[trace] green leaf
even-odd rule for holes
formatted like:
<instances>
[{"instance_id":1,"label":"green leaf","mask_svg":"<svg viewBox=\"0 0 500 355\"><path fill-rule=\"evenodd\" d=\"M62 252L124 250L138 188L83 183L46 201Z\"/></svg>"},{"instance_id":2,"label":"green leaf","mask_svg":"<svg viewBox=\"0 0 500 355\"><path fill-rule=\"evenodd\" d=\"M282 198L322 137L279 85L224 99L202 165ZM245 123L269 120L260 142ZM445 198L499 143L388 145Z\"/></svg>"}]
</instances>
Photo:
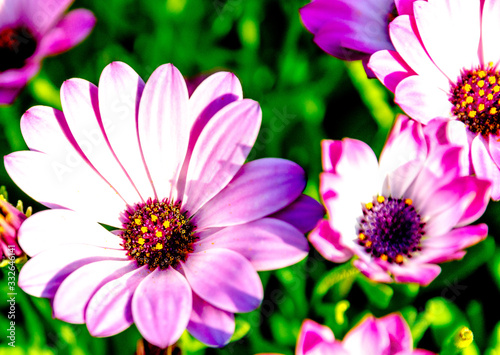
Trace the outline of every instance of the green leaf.
<instances>
[{"instance_id":1,"label":"green leaf","mask_svg":"<svg viewBox=\"0 0 500 355\"><path fill-rule=\"evenodd\" d=\"M388 307L394 293L393 289L389 285L373 282L363 275L359 275L356 280L364 292L370 303L376 307L382 309L384 309Z\"/></svg>"}]
</instances>

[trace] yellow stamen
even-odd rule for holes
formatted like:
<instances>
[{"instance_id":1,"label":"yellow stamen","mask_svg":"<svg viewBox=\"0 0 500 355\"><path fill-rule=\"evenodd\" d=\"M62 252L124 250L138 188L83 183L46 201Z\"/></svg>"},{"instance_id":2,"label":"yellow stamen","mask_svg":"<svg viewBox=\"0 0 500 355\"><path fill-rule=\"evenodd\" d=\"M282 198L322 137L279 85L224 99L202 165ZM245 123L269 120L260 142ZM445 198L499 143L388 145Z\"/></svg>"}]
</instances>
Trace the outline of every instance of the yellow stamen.
<instances>
[{"instance_id":1,"label":"yellow stamen","mask_svg":"<svg viewBox=\"0 0 500 355\"><path fill-rule=\"evenodd\" d=\"M408 206L412 205L412 201L413 203L412 199L408 198L406 199L404 200L406 201L404 201L406 205L410 205Z\"/></svg>"},{"instance_id":2,"label":"yellow stamen","mask_svg":"<svg viewBox=\"0 0 500 355\"><path fill-rule=\"evenodd\" d=\"M490 76L488 79L489 83L491 84L495 84L496 82L496 77Z\"/></svg>"},{"instance_id":3,"label":"yellow stamen","mask_svg":"<svg viewBox=\"0 0 500 355\"><path fill-rule=\"evenodd\" d=\"M468 97L467 97L465 101L470 104L471 103L473 102L473 98L470 96Z\"/></svg>"},{"instance_id":4,"label":"yellow stamen","mask_svg":"<svg viewBox=\"0 0 500 355\"><path fill-rule=\"evenodd\" d=\"M487 95L487 99L490 100L494 99L493 98L493 96L491 93Z\"/></svg>"},{"instance_id":5,"label":"yellow stamen","mask_svg":"<svg viewBox=\"0 0 500 355\"><path fill-rule=\"evenodd\" d=\"M163 245L161 243L157 243L155 247L157 247L155 248L159 250L163 249Z\"/></svg>"},{"instance_id":6,"label":"yellow stamen","mask_svg":"<svg viewBox=\"0 0 500 355\"><path fill-rule=\"evenodd\" d=\"M373 203L371 202L367 203L366 203L365 207L369 210L373 208Z\"/></svg>"},{"instance_id":7,"label":"yellow stamen","mask_svg":"<svg viewBox=\"0 0 500 355\"><path fill-rule=\"evenodd\" d=\"M372 246L372 243L369 239L365 244L365 246L369 248L370 247Z\"/></svg>"},{"instance_id":8,"label":"yellow stamen","mask_svg":"<svg viewBox=\"0 0 500 355\"><path fill-rule=\"evenodd\" d=\"M477 83L477 84L481 89L483 87L485 83L484 80L479 80Z\"/></svg>"},{"instance_id":9,"label":"yellow stamen","mask_svg":"<svg viewBox=\"0 0 500 355\"><path fill-rule=\"evenodd\" d=\"M143 245L145 243L145 239L141 237L141 238L138 239L138 243L141 245Z\"/></svg>"},{"instance_id":10,"label":"yellow stamen","mask_svg":"<svg viewBox=\"0 0 500 355\"><path fill-rule=\"evenodd\" d=\"M479 104L478 109L479 112L483 111L485 107L484 104Z\"/></svg>"},{"instance_id":11,"label":"yellow stamen","mask_svg":"<svg viewBox=\"0 0 500 355\"><path fill-rule=\"evenodd\" d=\"M403 256L400 254L398 254L395 259L395 262L399 264L403 262Z\"/></svg>"},{"instance_id":12,"label":"yellow stamen","mask_svg":"<svg viewBox=\"0 0 500 355\"><path fill-rule=\"evenodd\" d=\"M493 91L496 93L500 91L500 86L497 85L493 87Z\"/></svg>"},{"instance_id":13,"label":"yellow stamen","mask_svg":"<svg viewBox=\"0 0 500 355\"><path fill-rule=\"evenodd\" d=\"M158 219L159 218L155 215L151 215L150 217L152 222L156 222Z\"/></svg>"},{"instance_id":14,"label":"yellow stamen","mask_svg":"<svg viewBox=\"0 0 500 355\"><path fill-rule=\"evenodd\" d=\"M146 233L148 230L148 228L144 226L142 228L141 226L141 231L142 233Z\"/></svg>"},{"instance_id":15,"label":"yellow stamen","mask_svg":"<svg viewBox=\"0 0 500 355\"><path fill-rule=\"evenodd\" d=\"M469 92L471 89L471 85L467 84L463 86L463 90L466 92Z\"/></svg>"},{"instance_id":16,"label":"yellow stamen","mask_svg":"<svg viewBox=\"0 0 500 355\"><path fill-rule=\"evenodd\" d=\"M479 96L484 96L485 93L484 90L480 89L482 90L479 90L478 94L479 92Z\"/></svg>"},{"instance_id":17,"label":"yellow stamen","mask_svg":"<svg viewBox=\"0 0 500 355\"><path fill-rule=\"evenodd\" d=\"M388 256L386 254L382 254L380 257L381 260L386 261L388 260Z\"/></svg>"},{"instance_id":18,"label":"yellow stamen","mask_svg":"<svg viewBox=\"0 0 500 355\"><path fill-rule=\"evenodd\" d=\"M157 236L155 237L162 237L162 232L161 231L157 231L155 235Z\"/></svg>"},{"instance_id":19,"label":"yellow stamen","mask_svg":"<svg viewBox=\"0 0 500 355\"><path fill-rule=\"evenodd\" d=\"M385 200L384 196L379 196L378 195L377 200L379 203L383 203Z\"/></svg>"},{"instance_id":20,"label":"yellow stamen","mask_svg":"<svg viewBox=\"0 0 500 355\"><path fill-rule=\"evenodd\" d=\"M135 218L134 220L135 224L140 225L142 224L142 222L141 218Z\"/></svg>"},{"instance_id":21,"label":"yellow stamen","mask_svg":"<svg viewBox=\"0 0 500 355\"><path fill-rule=\"evenodd\" d=\"M170 222L167 220L168 221L164 221L163 225L166 229L167 228L170 226Z\"/></svg>"},{"instance_id":22,"label":"yellow stamen","mask_svg":"<svg viewBox=\"0 0 500 355\"><path fill-rule=\"evenodd\" d=\"M493 115L497 113L497 109L496 107L492 107L489 112L492 116Z\"/></svg>"},{"instance_id":23,"label":"yellow stamen","mask_svg":"<svg viewBox=\"0 0 500 355\"><path fill-rule=\"evenodd\" d=\"M476 116L477 112L473 110L469 112L469 116L470 118L474 118Z\"/></svg>"},{"instance_id":24,"label":"yellow stamen","mask_svg":"<svg viewBox=\"0 0 500 355\"><path fill-rule=\"evenodd\" d=\"M362 241L366 239L366 237L363 233L359 233L358 237L360 241Z\"/></svg>"}]
</instances>

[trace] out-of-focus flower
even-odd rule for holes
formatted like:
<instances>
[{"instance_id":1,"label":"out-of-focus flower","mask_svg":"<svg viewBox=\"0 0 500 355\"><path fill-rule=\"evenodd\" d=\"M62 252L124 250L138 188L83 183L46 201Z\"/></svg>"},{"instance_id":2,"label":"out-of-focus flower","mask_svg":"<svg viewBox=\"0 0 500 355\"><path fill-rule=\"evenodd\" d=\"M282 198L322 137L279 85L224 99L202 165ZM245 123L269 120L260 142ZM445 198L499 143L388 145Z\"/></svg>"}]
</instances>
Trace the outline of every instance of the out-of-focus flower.
<instances>
[{"instance_id":1,"label":"out-of-focus flower","mask_svg":"<svg viewBox=\"0 0 500 355\"><path fill-rule=\"evenodd\" d=\"M26 215L23 211L23 204L19 200L16 208L8 202L2 190L0 190L0 267L7 265L11 260L12 255L18 262L23 261L27 258L24 252L18 244L18 232L21 225L31 214L31 207L27 208Z\"/></svg>"},{"instance_id":2,"label":"out-of-focus flower","mask_svg":"<svg viewBox=\"0 0 500 355\"><path fill-rule=\"evenodd\" d=\"M441 121L433 121L426 127L403 116L399 116L384 148L379 163L371 148L363 142L351 139L323 142L323 172L321 176L321 194L330 219L321 221L309 237L311 242L326 259L336 262L344 262L356 255L354 264L364 274L375 281L386 282L411 282L427 285L440 273L438 263L461 258L466 254L463 249L480 241L487 236L487 226L483 224L471 226L466 226L480 217L486 208L490 194L490 182L471 176L464 176L463 158L460 147L438 143Z\"/></svg>"},{"instance_id":3,"label":"out-of-focus flower","mask_svg":"<svg viewBox=\"0 0 500 355\"><path fill-rule=\"evenodd\" d=\"M395 100L409 116L424 124L437 117L444 117L455 120L457 124L450 126L450 135L453 139L458 137L466 142L475 175L492 180L492 198L496 200L500 199L500 75L499 67L500 53L497 42L498 33L500 29L500 2L493 0L444 0L442 1L415 1L414 6L414 15L400 16L391 23L389 32L396 51L386 50L378 52L371 57L369 66L386 86L395 93Z\"/></svg>"},{"instance_id":4,"label":"out-of-focus flower","mask_svg":"<svg viewBox=\"0 0 500 355\"><path fill-rule=\"evenodd\" d=\"M370 56L377 51L394 49L389 37L388 25L400 14L407 14L412 12L412 3L416 0L364 0L360 1L340 0L315 0L300 9L301 18L305 26L314 36L315 43L326 52L343 60L357 60L361 59L366 63Z\"/></svg>"},{"instance_id":5,"label":"out-of-focus flower","mask_svg":"<svg viewBox=\"0 0 500 355\"><path fill-rule=\"evenodd\" d=\"M42 59L47 56L55 55L66 51L81 42L91 31L95 23L95 17L90 11L82 9L73 10L66 14L63 13L72 4L73 0L0 0L0 105L12 103L20 91L33 76L39 71Z\"/></svg>"},{"instance_id":6,"label":"out-of-focus flower","mask_svg":"<svg viewBox=\"0 0 500 355\"><path fill-rule=\"evenodd\" d=\"M413 349L413 342L410 330L406 322L402 316L398 314L391 314L378 319L371 316L367 316L357 325L347 333L342 341L336 340L333 333L330 328L319 324L311 320L305 320L302 326L299 336L296 349L296 355L357 355L362 354L385 355L430 355L435 354L429 351L420 349Z\"/></svg>"},{"instance_id":7,"label":"out-of-focus flower","mask_svg":"<svg viewBox=\"0 0 500 355\"><path fill-rule=\"evenodd\" d=\"M176 342L185 329L201 341L212 346L222 346L228 342L234 330L234 313L251 311L260 305L263 289L257 271L276 269L296 263L307 255L308 243L302 232L312 228L325 212L318 202L301 194L305 184L304 170L289 160L270 158L244 163L258 134L261 121L261 109L255 101L242 98L241 84L232 73L220 72L205 79L189 97L185 81L177 69L169 64L158 67L146 83L126 64L115 62L104 68L98 87L82 79L67 80L60 89L63 112L47 107L32 107L21 119L22 132L30 151L12 153L4 159L8 173L25 192L52 209L33 215L20 229L20 244L31 258L21 271L19 285L29 294L52 299L55 317L74 323L85 323L93 336L108 336L119 333L134 323L147 341L162 349Z\"/></svg>"}]
</instances>

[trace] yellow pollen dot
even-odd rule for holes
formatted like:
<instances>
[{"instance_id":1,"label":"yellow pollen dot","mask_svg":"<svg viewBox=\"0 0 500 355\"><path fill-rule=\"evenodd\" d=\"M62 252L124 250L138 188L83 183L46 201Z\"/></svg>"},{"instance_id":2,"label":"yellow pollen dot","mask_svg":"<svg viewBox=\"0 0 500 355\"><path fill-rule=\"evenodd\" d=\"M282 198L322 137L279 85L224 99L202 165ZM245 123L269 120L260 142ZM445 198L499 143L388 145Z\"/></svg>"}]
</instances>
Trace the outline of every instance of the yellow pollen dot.
<instances>
[{"instance_id":1,"label":"yellow pollen dot","mask_svg":"<svg viewBox=\"0 0 500 355\"><path fill-rule=\"evenodd\" d=\"M493 115L497 113L497 109L496 107L492 107L489 112L492 116Z\"/></svg>"},{"instance_id":2,"label":"yellow pollen dot","mask_svg":"<svg viewBox=\"0 0 500 355\"><path fill-rule=\"evenodd\" d=\"M493 96L491 93L487 95L487 99L490 100L494 99L493 98Z\"/></svg>"},{"instance_id":3,"label":"yellow pollen dot","mask_svg":"<svg viewBox=\"0 0 500 355\"><path fill-rule=\"evenodd\" d=\"M142 220L139 218L135 218L134 221L137 225L141 225L142 224Z\"/></svg>"},{"instance_id":4,"label":"yellow pollen dot","mask_svg":"<svg viewBox=\"0 0 500 355\"><path fill-rule=\"evenodd\" d=\"M471 85L469 84L467 84L463 86L463 89L465 92L469 92L471 89Z\"/></svg>"},{"instance_id":5,"label":"yellow pollen dot","mask_svg":"<svg viewBox=\"0 0 500 355\"><path fill-rule=\"evenodd\" d=\"M488 64L488 66L493 67L494 64L491 60Z\"/></svg>"},{"instance_id":6,"label":"yellow pollen dot","mask_svg":"<svg viewBox=\"0 0 500 355\"><path fill-rule=\"evenodd\" d=\"M358 237L360 241L362 241L366 239L366 237L363 233L359 233Z\"/></svg>"},{"instance_id":7,"label":"yellow pollen dot","mask_svg":"<svg viewBox=\"0 0 500 355\"><path fill-rule=\"evenodd\" d=\"M462 101L461 106L464 107L468 104L464 101Z\"/></svg>"},{"instance_id":8,"label":"yellow pollen dot","mask_svg":"<svg viewBox=\"0 0 500 355\"><path fill-rule=\"evenodd\" d=\"M166 229L167 228L170 226L170 222L167 220L168 221L164 221L163 225Z\"/></svg>"},{"instance_id":9,"label":"yellow pollen dot","mask_svg":"<svg viewBox=\"0 0 500 355\"><path fill-rule=\"evenodd\" d=\"M484 104L479 104L478 108L478 112L479 110L480 112L484 110L485 107Z\"/></svg>"},{"instance_id":10,"label":"yellow pollen dot","mask_svg":"<svg viewBox=\"0 0 500 355\"><path fill-rule=\"evenodd\" d=\"M155 237L162 237L162 232L161 231L157 231L155 235L157 236Z\"/></svg>"},{"instance_id":11,"label":"yellow pollen dot","mask_svg":"<svg viewBox=\"0 0 500 355\"><path fill-rule=\"evenodd\" d=\"M412 205L412 201L413 203L412 199L408 198L406 199L404 200L406 201L404 201L406 205L410 205L408 206Z\"/></svg>"},{"instance_id":12,"label":"yellow pollen dot","mask_svg":"<svg viewBox=\"0 0 500 355\"><path fill-rule=\"evenodd\" d=\"M484 90L479 90L479 96L484 96L485 93Z\"/></svg>"},{"instance_id":13,"label":"yellow pollen dot","mask_svg":"<svg viewBox=\"0 0 500 355\"><path fill-rule=\"evenodd\" d=\"M155 247L157 247L155 248L159 250L163 249L163 245L161 243L157 243Z\"/></svg>"},{"instance_id":14,"label":"yellow pollen dot","mask_svg":"<svg viewBox=\"0 0 500 355\"><path fill-rule=\"evenodd\" d=\"M377 200L379 203L383 203L385 200L384 196L379 196L378 195Z\"/></svg>"},{"instance_id":15,"label":"yellow pollen dot","mask_svg":"<svg viewBox=\"0 0 500 355\"><path fill-rule=\"evenodd\" d=\"M148 228L144 226L142 228L141 226L141 231L142 233L146 233L148 230Z\"/></svg>"},{"instance_id":16,"label":"yellow pollen dot","mask_svg":"<svg viewBox=\"0 0 500 355\"><path fill-rule=\"evenodd\" d=\"M469 97L466 98L466 102L470 104L471 103L473 102L473 98L469 96Z\"/></svg>"},{"instance_id":17,"label":"yellow pollen dot","mask_svg":"<svg viewBox=\"0 0 500 355\"><path fill-rule=\"evenodd\" d=\"M373 203L371 202L367 203L366 203L365 207L369 210L373 208Z\"/></svg>"},{"instance_id":18,"label":"yellow pollen dot","mask_svg":"<svg viewBox=\"0 0 500 355\"><path fill-rule=\"evenodd\" d=\"M145 239L143 238L139 238L138 241L139 244L142 245L145 243Z\"/></svg>"},{"instance_id":19,"label":"yellow pollen dot","mask_svg":"<svg viewBox=\"0 0 500 355\"><path fill-rule=\"evenodd\" d=\"M381 260L386 261L388 260L388 256L386 254L382 254L380 257Z\"/></svg>"},{"instance_id":20,"label":"yellow pollen dot","mask_svg":"<svg viewBox=\"0 0 500 355\"><path fill-rule=\"evenodd\" d=\"M479 80L477 83L477 84L481 89L483 87L485 83L484 80Z\"/></svg>"},{"instance_id":21,"label":"yellow pollen dot","mask_svg":"<svg viewBox=\"0 0 500 355\"><path fill-rule=\"evenodd\" d=\"M159 218L155 215L151 215L151 218L152 222L156 222L158 219Z\"/></svg>"},{"instance_id":22,"label":"yellow pollen dot","mask_svg":"<svg viewBox=\"0 0 500 355\"><path fill-rule=\"evenodd\" d=\"M403 256L400 254L398 254L395 259L396 263L400 264L401 263L403 262Z\"/></svg>"},{"instance_id":23,"label":"yellow pollen dot","mask_svg":"<svg viewBox=\"0 0 500 355\"><path fill-rule=\"evenodd\" d=\"M483 78L487 75L485 71L482 70L478 72L478 76L481 78Z\"/></svg>"},{"instance_id":24,"label":"yellow pollen dot","mask_svg":"<svg viewBox=\"0 0 500 355\"><path fill-rule=\"evenodd\" d=\"M370 246L371 248L372 243L369 239L365 244L365 246L369 248Z\"/></svg>"},{"instance_id":25,"label":"yellow pollen dot","mask_svg":"<svg viewBox=\"0 0 500 355\"><path fill-rule=\"evenodd\" d=\"M497 85L493 87L493 91L496 93L500 91L500 86Z\"/></svg>"},{"instance_id":26,"label":"yellow pollen dot","mask_svg":"<svg viewBox=\"0 0 500 355\"><path fill-rule=\"evenodd\" d=\"M491 84L495 84L496 82L496 77L490 76L488 79L489 83Z\"/></svg>"},{"instance_id":27,"label":"yellow pollen dot","mask_svg":"<svg viewBox=\"0 0 500 355\"><path fill-rule=\"evenodd\" d=\"M474 118L475 117L477 112L473 110L469 112L469 116L470 118Z\"/></svg>"}]
</instances>

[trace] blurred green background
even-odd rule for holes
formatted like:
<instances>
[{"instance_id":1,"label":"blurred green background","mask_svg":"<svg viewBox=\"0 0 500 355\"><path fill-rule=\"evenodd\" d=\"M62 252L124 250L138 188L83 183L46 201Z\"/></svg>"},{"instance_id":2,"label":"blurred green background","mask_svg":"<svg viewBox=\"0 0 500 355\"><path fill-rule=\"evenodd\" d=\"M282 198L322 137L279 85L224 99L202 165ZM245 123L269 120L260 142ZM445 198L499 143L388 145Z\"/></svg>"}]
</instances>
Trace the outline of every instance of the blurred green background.
<instances>
[{"instance_id":1,"label":"blurred green background","mask_svg":"<svg viewBox=\"0 0 500 355\"><path fill-rule=\"evenodd\" d=\"M45 60L42 70L11 107L0 107L0 154L27 149L20 132L19 119L30 106L41 104L60 108L59 89L64 80L74 77L83 78L97 84L102 69L112 61L128 62L145 80L161 64L172 62L188 79L221 70L233 71L241 81L245 97L259 101L263 111L263 126L250 158L283 157L299 163L308 173L307 194L319 199L318 190L321 161L320 140L325 139L357 138L366 142L379 154L398 109L394 104L392 95L376 81L367 79L360 63L344 63L322 52L312 41L312 36L301 24L297 10L308 1L284 0L150 0L146 1L118 0L77 0L73 6L91 9L97 18L96 27L86 41L65 54ZM429 287L423 288L413 285L376 285L358 274L350 264L338 265L326 261L313 249L306 260L289 268L260 274L265 287L265 298L261 308L251 313L237 315L237 328L233 341L223 349L208 349L185 332L179 343L186 354L253 354L261 352L293 353L300 326L304 318L311 318L332 328L339 340L368 312L378 317L399 310L411 327L416 346L445 354L455 353L450 342L460 326L468 326L474 333L474 343L461 352L465 354L500 355L500 253L498 231L500 231L499 203L491 203L481 221L489 224L491 237L469 250L463 261L445 264L441 275ZM6 345L7 304L0 301L0 354L133 354L140 336L135 326L112 338L92 338L84 325L68 324L52 318L49 301L25 295L18 287L17 306L16 349ZM0 185L6 185L11 203L21 199L36 212L44 208L23 194L10 180L2 164L0 171ZM1 288L7 293L6 271L2 270Z\"/></svg>"}]
</instances>

